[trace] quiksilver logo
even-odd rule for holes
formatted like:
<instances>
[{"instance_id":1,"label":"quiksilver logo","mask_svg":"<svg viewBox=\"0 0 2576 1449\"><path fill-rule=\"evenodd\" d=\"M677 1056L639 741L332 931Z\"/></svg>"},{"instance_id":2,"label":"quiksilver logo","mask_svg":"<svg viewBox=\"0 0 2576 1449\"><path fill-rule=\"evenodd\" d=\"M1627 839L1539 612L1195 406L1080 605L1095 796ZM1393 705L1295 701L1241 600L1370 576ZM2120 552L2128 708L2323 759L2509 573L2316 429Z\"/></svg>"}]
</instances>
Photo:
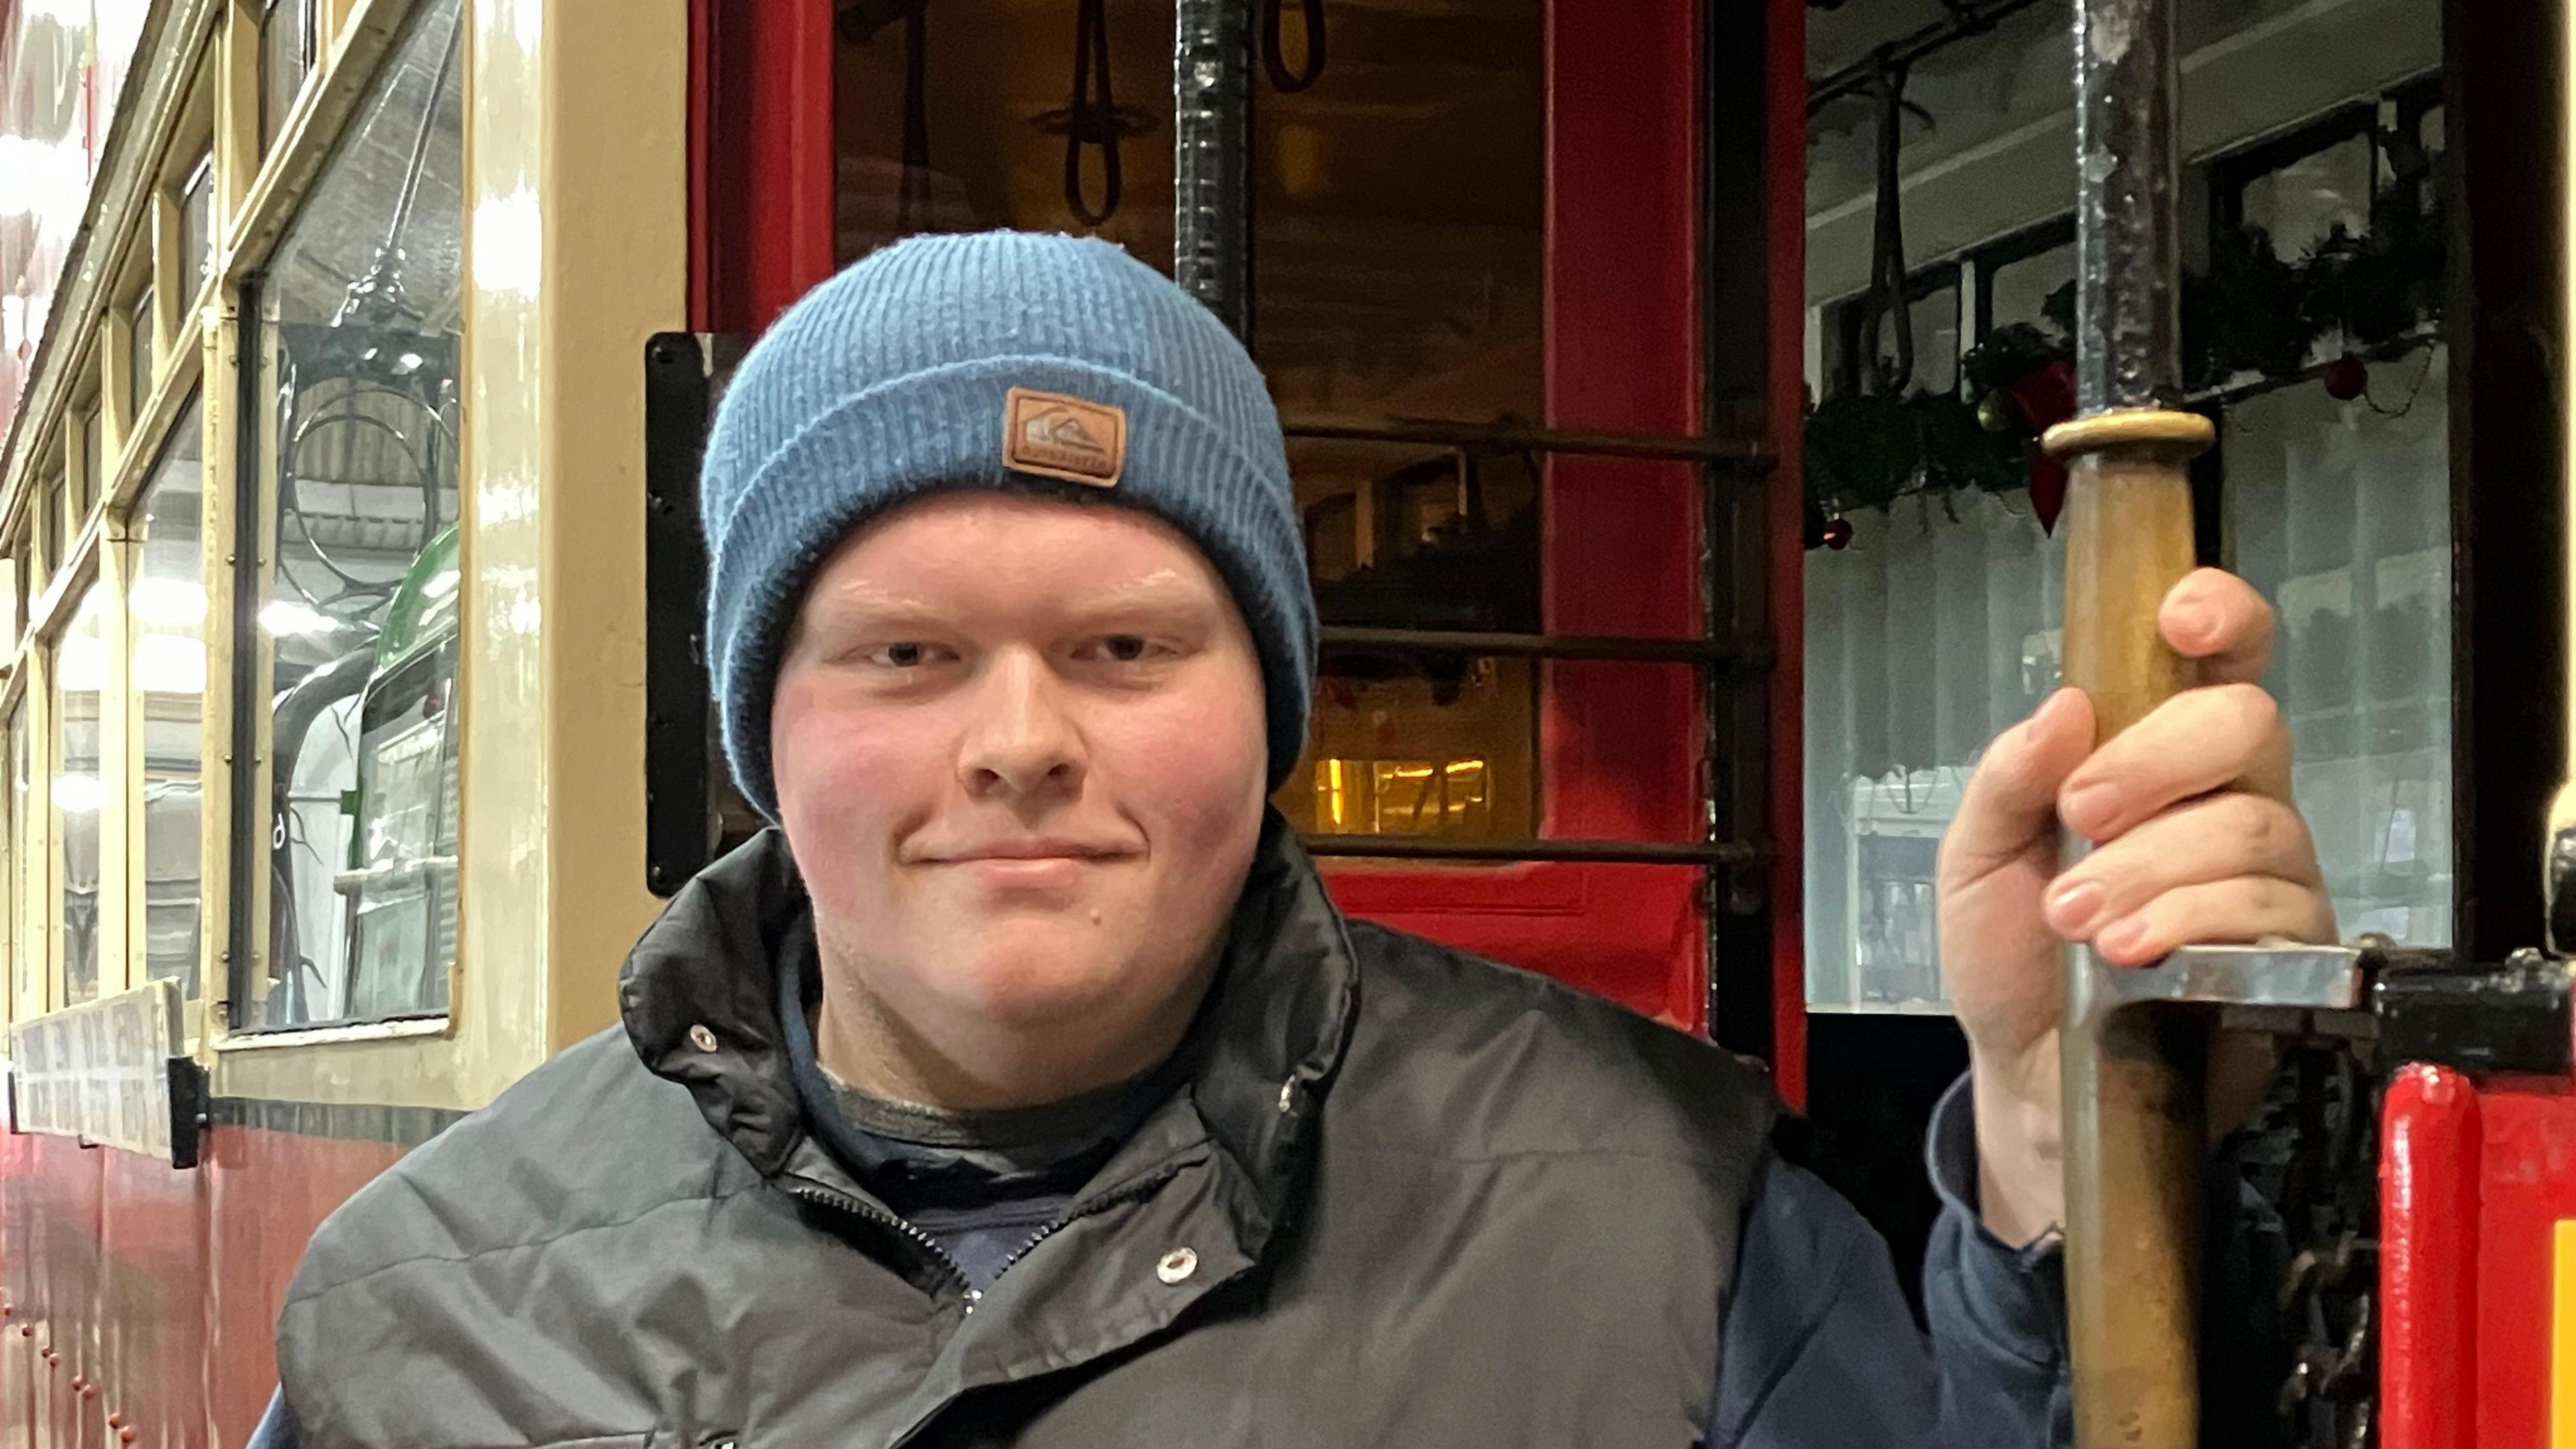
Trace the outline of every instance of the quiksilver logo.
<instances>
[{"instance_id":1,"label":"quiksilver logo","mask_svg":"<svg viewBox=\"0 0 2576 1449\"><path fill-rule=\"evenodd\" d=\"M1007 394L1004 439L1004 463L1013 470L1100 487L1115 487L1123 471L1127 434L1126 414L1122 408L1071 396L1012 387Z\"/></svg>"}]
</instances>

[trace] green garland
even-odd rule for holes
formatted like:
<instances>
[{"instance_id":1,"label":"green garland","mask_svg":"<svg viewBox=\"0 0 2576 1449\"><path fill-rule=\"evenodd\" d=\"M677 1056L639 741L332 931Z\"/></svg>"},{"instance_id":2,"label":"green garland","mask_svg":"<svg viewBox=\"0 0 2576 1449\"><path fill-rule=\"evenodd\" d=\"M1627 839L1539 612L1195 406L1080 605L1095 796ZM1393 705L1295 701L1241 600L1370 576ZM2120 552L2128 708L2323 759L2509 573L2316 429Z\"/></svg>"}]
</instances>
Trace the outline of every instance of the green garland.
<instances>
[{"instance_id":1,"label":"green garland","mask_svg":"<svg viewBox=\"0 0 2576 1449\"><path fill-rule=\"evenodd\" d=\"M2180 303L2186 387L2198 392L2244 374L2289 378L2303 371L2317 342L2337 333L2356 351L2383 345L2442 310L2445 259L2440 209L2409 204L2392 191L2375 200L2368 235L2356 237L2339 224L2298 262L2283 260L2262 228L2245 228L2214 243L2206 270L2184 276ZM1828 512L1885 509L1906 496L2010 492L2025 486L2035 442L2015 411L2008 430L1992 431L1979 420L1981 403L2054 361L2072 361L2073 285L2069 282L2043 304L2051 331L2023 323L2003 328L1962 358L1960 392L1835 397L1811 409L1805 424L1806 481L1811 502Z\"/></svg>"}]
</instances>

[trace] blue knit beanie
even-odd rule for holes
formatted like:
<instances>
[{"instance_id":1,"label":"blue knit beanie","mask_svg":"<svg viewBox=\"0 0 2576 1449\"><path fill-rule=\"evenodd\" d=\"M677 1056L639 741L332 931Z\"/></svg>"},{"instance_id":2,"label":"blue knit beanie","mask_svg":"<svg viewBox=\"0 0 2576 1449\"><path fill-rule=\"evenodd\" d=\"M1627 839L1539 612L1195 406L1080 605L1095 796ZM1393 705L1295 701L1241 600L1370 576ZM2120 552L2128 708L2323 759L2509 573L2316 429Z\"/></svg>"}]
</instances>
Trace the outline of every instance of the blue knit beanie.
<instances>
[{"instance_id":1,"label":"blue knit beanie","mask_svg":"<svg viewBox=\"0 0 2576 1449\"><path fill-rule=\"evenodd\" d=\"M786 312L742 360L722 399L704 457L700 508L710 557L708 650L731 769L747 800L773 821L778 815L770 756L772 694L785 632L815 569L856 526L902 502L941 489L1101 490L1105 499L1158 514L1196 543L1229 586L1260 654L1266 691L1272 787L1283 783L1304 745L1318 630L1279 422L1257 366L1216 317L1172 283L1110 243L1066 236L1000 232L913 238L879 251L824 282Z\"/></svg>"}]
</instances>

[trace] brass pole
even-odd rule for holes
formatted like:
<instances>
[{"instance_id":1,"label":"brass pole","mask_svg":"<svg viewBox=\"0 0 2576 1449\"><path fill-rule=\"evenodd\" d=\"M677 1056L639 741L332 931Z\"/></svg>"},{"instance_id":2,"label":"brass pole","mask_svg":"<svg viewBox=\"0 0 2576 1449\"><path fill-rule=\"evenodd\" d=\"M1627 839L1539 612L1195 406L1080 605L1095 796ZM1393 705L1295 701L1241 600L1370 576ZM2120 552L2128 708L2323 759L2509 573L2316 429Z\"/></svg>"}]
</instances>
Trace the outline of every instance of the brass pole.
<instances>
[{"instance_id":1,"label":"brass pole","mask_svg":"<svg viewBox=\"0 0 2576 1449\"><path fill-rule=\"evenodd\" d=\"M2077 419L2050 430L2045 445L2070 463L2064 677L2092 698L2100 740L2129 727L2187 684L2189 664L2164 645L2156 623L2161 597L2195 565L2188 461L2215 438L2207 419L2166 407L2180 393L2174 34L2171 0L2075 0L2078 172ZM2203 1171L2205 1028L2185 1011L2109 1007L2104 962L2082 948L2067 953L2061 1054L2064 1095L2065 1255L2076 1442L2080 1449L2195 1449L2200 1412L2195 1351Z\"/></svg>"}]
</instances>

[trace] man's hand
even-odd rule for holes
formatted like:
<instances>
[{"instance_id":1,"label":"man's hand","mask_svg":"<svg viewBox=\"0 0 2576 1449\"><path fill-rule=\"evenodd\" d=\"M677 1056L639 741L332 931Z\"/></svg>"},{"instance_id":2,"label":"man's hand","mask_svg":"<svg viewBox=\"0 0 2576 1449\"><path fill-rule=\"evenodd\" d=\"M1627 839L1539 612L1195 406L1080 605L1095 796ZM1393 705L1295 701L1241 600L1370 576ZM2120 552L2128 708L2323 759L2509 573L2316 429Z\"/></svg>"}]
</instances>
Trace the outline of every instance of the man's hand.
<instances>
[{"instance_id":1,"label":"man's hand","mask_svg":"<svg viewBox=\"0 0 2576 1449\"><path fill-rule=\"evenodd\" d=\"M2160 606L2159 629L2176 651L2198 662L2200 682L2096 750L2093 708L2081 691L2063 690L1988 747L1941 846L1938 879L1941 954L1958 1017L1970 1041L1983 1220L2005 1242L2028 1243L2061 1220L2059 1038L2062 942L2087 941L2116 965L2147 965L2181 945L2273 939L2332 940L2335 925L2311 838L2290 797L2291 740L2275 704L2257 683L2268 661L2274 616L2252 588L2224 572L2203 568L2176 585ZM2241 1084L2260 1075L2240 1042L2213 1057L2213 1076L2234 1078L2236 1102L2213 1080L2213 1120L2251 1108ZM2061 874L2060 823L2097 847Z\"/></svg>"}]
</instances>

